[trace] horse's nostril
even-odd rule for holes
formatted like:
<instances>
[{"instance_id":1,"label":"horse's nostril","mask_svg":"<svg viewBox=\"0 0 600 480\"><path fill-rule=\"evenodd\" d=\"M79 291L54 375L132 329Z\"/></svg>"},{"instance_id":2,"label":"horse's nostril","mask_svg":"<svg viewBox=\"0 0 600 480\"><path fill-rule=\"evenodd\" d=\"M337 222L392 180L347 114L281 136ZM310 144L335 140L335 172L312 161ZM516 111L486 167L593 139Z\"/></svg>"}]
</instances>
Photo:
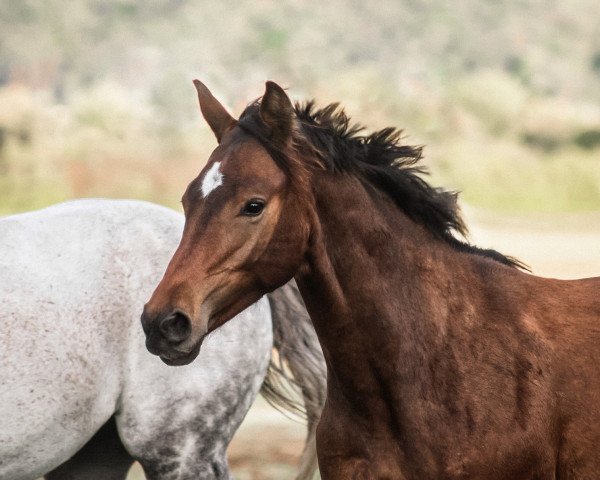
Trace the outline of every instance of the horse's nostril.
<instances>
[{"instance_id":1,"label":"horse's nostril","mask_svg":"<svg viewBox=\"0 0 600 480\"><path fill-rule=\"evenodd\" d=\"M173 343L180 343L187 339L191 333L191 321L187 315L179 311L174 311L162 320L159 325L159 329L164 337L169 341Z\"/></svg>"}]
</instances>

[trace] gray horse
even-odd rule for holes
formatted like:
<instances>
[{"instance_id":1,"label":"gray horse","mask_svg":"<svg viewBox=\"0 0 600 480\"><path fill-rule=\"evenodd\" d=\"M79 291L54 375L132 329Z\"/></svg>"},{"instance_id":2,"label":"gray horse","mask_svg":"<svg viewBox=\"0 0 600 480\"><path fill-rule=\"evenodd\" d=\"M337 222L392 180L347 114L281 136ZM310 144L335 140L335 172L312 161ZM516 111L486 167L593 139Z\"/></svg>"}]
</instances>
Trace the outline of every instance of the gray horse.
<instances>
[{"instance_id":1,"label":"gray horse","mask_svg":"<svg viewBox=\"0 0 600 480\"><path fill-rule=\"evenodd\" d=\"M148 479L230 478L225 450L260 388L268 399L286 409L306 409L310 428L298 478L311 478L315 468L313 431L324 401L325 371L318 343L295 287L290 286L259 302L214 334L204 345L197 361L185 367L170 368L147 352L139 320L140 310L176 247L183 227L183 216L167 209L141 201L77 200L34 212L0 219L0 300L2 319L0 323L0 480L26 480L45 475L47 479L123 480L134 459L139 460ZM300 405L285 389L290 383L301 391L305 405ZM279 350L270 363L272 345Z\"/></svg>"}]
</instances>

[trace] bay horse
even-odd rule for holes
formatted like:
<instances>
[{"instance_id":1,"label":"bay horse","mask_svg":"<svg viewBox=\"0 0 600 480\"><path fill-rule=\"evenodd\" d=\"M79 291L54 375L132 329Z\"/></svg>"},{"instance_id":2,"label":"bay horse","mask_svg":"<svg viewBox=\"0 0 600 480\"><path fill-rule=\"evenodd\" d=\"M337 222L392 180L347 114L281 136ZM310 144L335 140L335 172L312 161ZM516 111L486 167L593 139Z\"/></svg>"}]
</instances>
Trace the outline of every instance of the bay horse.
<instances>
[{"instance_id":1,"label":"bay horse","mask_svg":"<svg viewBox=\"0 0 600 480\"><path fill-rule=\"evenodd\" d=\"M516 259L469 245L454 193L432 187L422 178L421 149L402 144L399 130L389 128L365 136L335 104L317 110L312 102L294 105L280 86L268 81L262 98L250 104L236 121L201 82L195 81L202 113L219 142L199 176L190 183L183 197L186 220L183 236L163 278L146 305L142 320L148 332L165 319L177 318L188 333L177 347L165 341L160 347L160 355L195 351L208 335L262 295L295 278L321 343L327 366L327 399L317 430L317 452L322 479L600 479L600 277L567 282L530 275Z\"/></svg>"},{"instance_id":2,"label":"bay horse","mask_svg":"<svg viewBox=\"0 0 600 480\"><path fill-rule=\"evenodd\" d=\"M297 408L281 396L281 370L275 356L265 383L273 343L309 399L306 403L313 424L318 416L325 392L324 370L316 337L294 289L288 286L273 293L269 301L262 299L212 336L194 364L173 369L148 353L139 320L139 307L161 276L182 232L183 215L162 207L139 201L76 200L37 211L0 218L0 303L2 314L0 325L0 480L33 480L45 474L48 480L124 480L133 460L139 460L149 480L229 479L226 448L259 390L284 408ZM310 441L297 478L309 478L313 466ZM314 362L298 365L290 349L313 358Z\"/></svg>"}]
</instances>

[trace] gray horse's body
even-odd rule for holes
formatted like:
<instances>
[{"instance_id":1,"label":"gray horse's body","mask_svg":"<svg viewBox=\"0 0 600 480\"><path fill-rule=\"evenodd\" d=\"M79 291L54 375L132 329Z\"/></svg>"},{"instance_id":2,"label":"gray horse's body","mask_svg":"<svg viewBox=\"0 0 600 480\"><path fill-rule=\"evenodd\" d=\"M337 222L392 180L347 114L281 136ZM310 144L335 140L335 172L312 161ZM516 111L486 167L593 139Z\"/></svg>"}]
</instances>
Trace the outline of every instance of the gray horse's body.
<instances>
[{"instance_id":1,"label":"gray horse's body","mask_svg":"<svg viewBox=\"0 0 600 480\"><path fill-rule=\"evenodd\" d=\"M228 478L226 447L263 383L273 342L269 303L263 299L222 328L205 343L197 360L186 367L169 367L147 352L139 319L141 307L160 277L179 240L184 219L179 214L151 204L132 201L87 200L64 203L44 210L0 219L0 480L28 480L47 474L73 456L109 421L115 423L126 455L140 460L149 479ZM122 473L109 477L110 465L89 465L90 471L71 475L75 478L118 478ZM55 478L69 478L67 463Z\"/></svg>"}]
</instances>

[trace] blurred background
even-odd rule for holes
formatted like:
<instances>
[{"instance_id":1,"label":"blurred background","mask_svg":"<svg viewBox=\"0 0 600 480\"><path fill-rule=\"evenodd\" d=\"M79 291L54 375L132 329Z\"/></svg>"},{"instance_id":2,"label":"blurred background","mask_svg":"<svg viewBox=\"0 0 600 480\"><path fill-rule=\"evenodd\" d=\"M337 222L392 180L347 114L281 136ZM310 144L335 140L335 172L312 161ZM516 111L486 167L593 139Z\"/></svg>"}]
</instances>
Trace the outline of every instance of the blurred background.
<instances>
[{"instance_id":1,"label":"blurred background","mask_svg":"<svg viewBox=\"0 0 600 480\"><path fill-rule=\"evenodd\" d=\"M294 99L317 98L321 104L339 100L354 119L373 128L395 125L405 129L407 143L427 144L426 158L437 182L463 191L463 200L476 207L511 212L574 212L600 209L600 17L596 0L463 1L450 3L439 0L327 1L263 1L105 0L101 1L7 0L0 2L0 213L28 210L72 197L91 196L137 197L177 206L184 186L199 170L215 143L199 114L192 78L200 78L237 115L249 101L262 94L266 78L287 86Z\"/></svg>"},{"instance_id":2,"label":"blurred background","mask_svg":"<svg viewBox=\"0 0 600 480\"><path fill-rule=\"evenodd\" d=\"M374 129L392 125L404 128L407 143L426 145L426 163L433 183L462 191L462 204L472 228L474 241L520 257L539 274L564 278L600 274L600 18L597 0L527 0L446 2L441 0L313 1L71 0L0 0L0 215L24 211L75 197L121 197L145 199L177 208L186 184L197 175L216 142L199 115L192 78L201 78L236 116L249 101L261 95L267 78L287 87L293 99L316 98L320 104L340 101L353 119ZM232 462L238 478L289 478L303 440L301 424L294 424L259 402L232 445Z\"/></svg>"}]
</instances>

